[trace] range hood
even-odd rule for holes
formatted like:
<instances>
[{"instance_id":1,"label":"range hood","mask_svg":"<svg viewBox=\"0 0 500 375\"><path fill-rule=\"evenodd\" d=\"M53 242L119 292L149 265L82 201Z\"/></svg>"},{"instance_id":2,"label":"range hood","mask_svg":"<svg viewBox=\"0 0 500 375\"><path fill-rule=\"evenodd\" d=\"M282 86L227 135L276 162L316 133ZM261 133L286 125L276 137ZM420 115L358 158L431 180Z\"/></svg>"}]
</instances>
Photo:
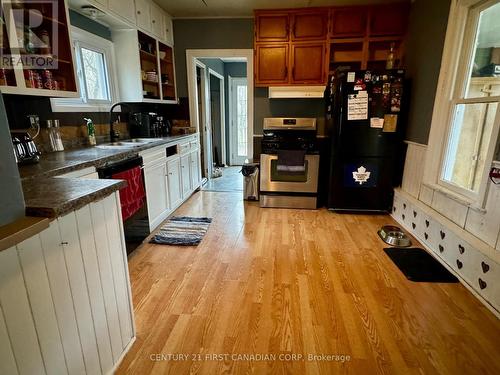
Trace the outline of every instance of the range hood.
<instances>
[{"instance_id":1,"label":"range hood","mask_svg":"<svg viewBox=\"0 0 500 375\"><path fill-rule=\"evenodd\" d=\"M269 87L269 98L323 98L326 86L322 85L315 85L313 86L281 86Z\"/></svg>"}]
</instances>

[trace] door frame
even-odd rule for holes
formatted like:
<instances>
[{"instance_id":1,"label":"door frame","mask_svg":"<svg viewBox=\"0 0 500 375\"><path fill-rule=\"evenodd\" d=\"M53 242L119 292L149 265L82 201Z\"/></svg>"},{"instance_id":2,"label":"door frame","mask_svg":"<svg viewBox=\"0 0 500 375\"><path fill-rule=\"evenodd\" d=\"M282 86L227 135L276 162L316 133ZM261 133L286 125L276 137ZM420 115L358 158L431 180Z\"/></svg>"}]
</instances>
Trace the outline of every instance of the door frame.
<instances>
[{"instance_id":1,"label":"door frame","mask_svg":"<svg viewBox=\"0 0 500 375\"><path fill-rule=\"evenodd\" d=\"M209 85L206 80L207 74L206 75L207 66L197 59L194 59L194 80L195 78L194 92L196 104L196 117L197 121L201 126L197 126L197 131L200 132L200 127L203 133L203 151L204 155L202 168L204 173L202 175L206 173L206 177L209 178L212 174L212 165L213 167L212 154L211 129L207 121L210 116L210 110L208 102L209 100ZM199 67L201 72L200 76L201 82L200 81L201 93L201 102L202 106L201 110L202 118L198 119L199 110L198 105L198 91L196 83L196 68Z\"/></svg>"},{"instance_id":2,"label":"door frame","mask_svg":"<svg viewBox=\"0 0 500 375\"><path fill-rule=\"evenodd\" d=\"M200 122L198 118L198 108L196 94L196 66L195 59L212 58L238 57L246 58L247 70L246 69L247 81L247 112L248 116L247 120L249 125L247 130L248 142L248 158L253 159L254 116L254 53L253 49L186 49L187 78L189 105L190 118L193 126L199 131L200 127Z\"/></svg>"},{"instance_id":3,"label":"door frame","mask_svg":"<svg viewBox=\"0 0 500 375\"><path fill-rule=\"evenodd\" d=\"M225 116L225 81L224 76L220 74L214 70L208 67L208 76L210 77L211 75L219 79L220 108L220 117L221 121L220 125L221 127L221 158L220 162L225 165L227 164L226 155L226 148L225 129L226 125ZM210 93L210 79L208 82L209 91ZM209 107L210 115L211 119L211 104ZM213 132L213 126L211 126L212 134ZM209 101L211 97L209 94Z\"/></svg>"},{"instance_id":4,"label":"door frame","mask_svg":"<svg viewBox=\"0 0 500 375\"><path fill-rule=\"evenodd\" d=\"M236 154L233 150L233 137L235 136L233 126L234 106L233 99L233 82L240 80L245 80L248 87L248 81L247 77L236 77L228 76L228 100L229 122L229 152L230 150L229 163L231 165L240 165L240 163L236 163ZM247 115L247 127L249 126L248 119L248 112Z\"/></svg>"}]
</instances>

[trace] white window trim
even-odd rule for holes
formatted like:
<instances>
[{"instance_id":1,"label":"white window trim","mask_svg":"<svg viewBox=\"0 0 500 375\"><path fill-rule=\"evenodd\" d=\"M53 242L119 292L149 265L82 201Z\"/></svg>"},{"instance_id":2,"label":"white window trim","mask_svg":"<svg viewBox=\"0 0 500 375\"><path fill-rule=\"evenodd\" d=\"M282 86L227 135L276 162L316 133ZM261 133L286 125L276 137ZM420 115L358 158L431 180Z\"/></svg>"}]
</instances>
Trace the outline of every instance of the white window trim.
<instances>
[{"instance_id":1,"label":"white window trim","mask_svg":"<svg viewBox=\"0 0 500 375\"><path fill-rule=\"evenodd\" d=\"M237 136L238 138L237 130L237 126L235 131L233 120L234 121L235 112L234 110L236 105L235 100L232 94L237 95L233 90L235 85L239 82L244 82L247 87L248 83L247 77L235 77L228 75L228 97L229 101L228 105L229 109L229 144L230 158L229 156L230 165L239 165L237 160L240 156L237 155L238 151L233 150L234 147L238 148ZM248 113L247 115L247 120L248 122ZM249 126L247 121L247 127Z\"/></svg>"},{"instance_id":2,"label":"white window trim","mask_svg":"<svg viewBox=\"0 0 500 375\"><path fill-rule=\"evenodd\" d=\"M119 101L119 96L118 83L115 66L115 56L113 42L76 27L71 26L72 49L76 45L89 49L104 53L110 92L111 102L94 100L87 102L84 98L83 88L80 85L80 78L77 76L77 88L81 98L50 98L53 113L54 112L108 112L112 104ZM77 75L81 74L78 67L80 65L75 62L75 69L77 69ZM75 53L75 60L80 58L78 53Z\"/></svg>"},{"instance_id":3,"label":"white window trim","mask_svg":"<svg viewBox=\"0 0 500 375\"><path fill-rule=\"evenodd\" d=\"M454 86L456 82L461 83L456 77L466 77L468 70L469 64L461 64L465 60L461 58L464 50L471 50L471 45L475 41L476 24L467 25L469 12L471 7L490 3L493 1L475 0L452 0L448 21L448 25L445 40L439 77L434 106L423 178L423 183L443 192L450 196L457 195L462 202L467 202L470 207L484 208L487 194L488 182L488 171L494 156L495 147L490 147L486 156L486 161L480 187L476 194L468 190L446 182L441 179L441 173L447 148L449 131L451 126L452 115L455 102L451 102L455 93L459 93L466 88L461 85ZM498 110L492 132L492 139L497 139L500 125L500 114Z\"/></svg>"}]
</instances>

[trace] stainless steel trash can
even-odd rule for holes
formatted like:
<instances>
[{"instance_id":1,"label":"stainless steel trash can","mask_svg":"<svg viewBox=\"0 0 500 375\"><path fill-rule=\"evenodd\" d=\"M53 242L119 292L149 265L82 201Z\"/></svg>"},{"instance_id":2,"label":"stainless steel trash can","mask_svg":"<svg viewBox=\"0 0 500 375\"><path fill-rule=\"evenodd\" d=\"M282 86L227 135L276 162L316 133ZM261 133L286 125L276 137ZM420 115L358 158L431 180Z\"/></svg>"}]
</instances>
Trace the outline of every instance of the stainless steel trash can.
<instances>
[{"instance_id":1,"label":"stainless steel trash can","mask_svg":"<svg viewBox=\"0 0 500 375\"><path fill-rule=\"evenodd\" d=\"M243 176L243 200L254 200L259 201L259 163L247 163L242 166L241 172Z\"/></svg>"}]
</instances>

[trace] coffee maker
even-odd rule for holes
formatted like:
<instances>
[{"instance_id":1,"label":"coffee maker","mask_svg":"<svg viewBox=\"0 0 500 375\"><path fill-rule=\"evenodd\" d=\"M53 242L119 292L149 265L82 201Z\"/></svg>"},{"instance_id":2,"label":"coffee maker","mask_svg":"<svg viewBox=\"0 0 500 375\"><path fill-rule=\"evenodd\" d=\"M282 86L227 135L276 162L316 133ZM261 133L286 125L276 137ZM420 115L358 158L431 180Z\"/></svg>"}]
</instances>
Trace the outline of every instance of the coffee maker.
<instances>
[{"instance_id":1,"label":"coffee maker","mask_svg":"<svg viewBox=\"0 0 500 375\"><path fill-rule=\"evenodd\" d=\"M132 114L130 124L130 134L132 138L160 138L170 135L171 125L170 121L166 119L161 115L154 112L138 112Z\"/></svg>"}]
</instances>

